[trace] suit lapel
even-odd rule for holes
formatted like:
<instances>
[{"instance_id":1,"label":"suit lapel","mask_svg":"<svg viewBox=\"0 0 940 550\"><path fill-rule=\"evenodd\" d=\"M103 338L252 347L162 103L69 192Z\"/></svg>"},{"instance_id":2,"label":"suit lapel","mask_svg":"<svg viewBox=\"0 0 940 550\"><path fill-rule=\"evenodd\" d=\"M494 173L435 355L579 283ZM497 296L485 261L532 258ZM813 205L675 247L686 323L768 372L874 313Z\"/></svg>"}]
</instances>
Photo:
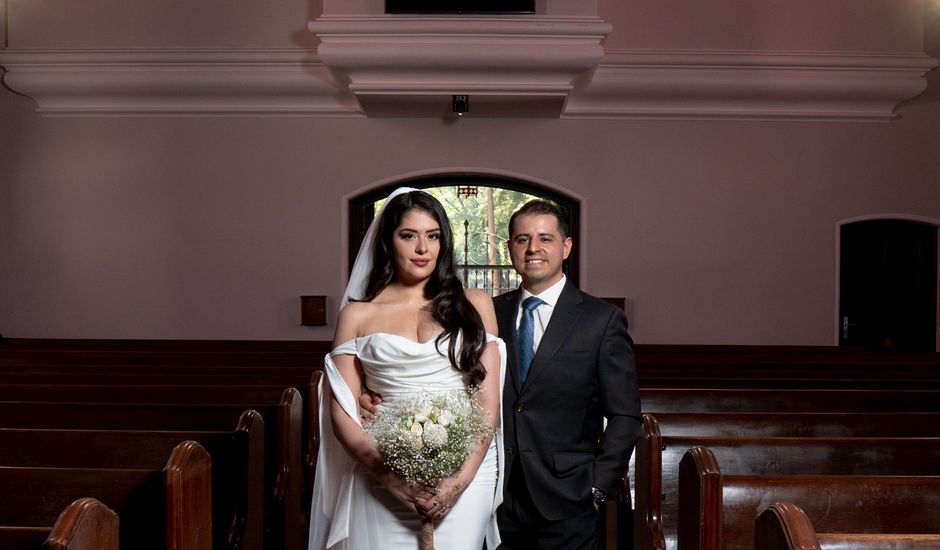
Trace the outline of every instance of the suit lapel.
<instances>
[{"instance_id":1,"label":"suit lapel","mask_svg":"<svg viewBox=\"0 0 940 550\"><path fill-rule=\"evenodd\" d=\"M507 365L511 382L517 394L520 391L518 359L518 351L517 334L515 324L515 320L518 313L520 292L517 290L506 294L503 304L505 307L500 308L498 315L498 322L500 326L500 335L506 344L507 356Z\"/></svg>"},{"instance_id":2,"label":"suit lapel","mask_svg":"<svg viewBox=\"0 0 940 550\"><path fill-rule=\"evenodd\" d=\"M525 387L529 387L550 362L570 331L576 324L582 313L580 305L582 299L579 293L569 281L565 285L537 349L528 373ZM516 362L516 378L518 378L518 358Z\"/></svg>"}]
</instances>

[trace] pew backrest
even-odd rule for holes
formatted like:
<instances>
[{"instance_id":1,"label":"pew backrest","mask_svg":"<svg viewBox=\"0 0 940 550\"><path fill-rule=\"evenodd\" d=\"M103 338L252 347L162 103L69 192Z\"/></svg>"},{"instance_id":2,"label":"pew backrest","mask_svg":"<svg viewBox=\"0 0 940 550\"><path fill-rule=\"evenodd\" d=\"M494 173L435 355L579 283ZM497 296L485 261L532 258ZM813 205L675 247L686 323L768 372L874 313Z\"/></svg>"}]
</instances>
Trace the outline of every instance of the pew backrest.
<instances>
[{"instance_id":1,"label":"pew backrest","mask_svg":"<svg viewBox=\"0 0 940 550\"><path fill-rule=\"evenodd\" d=\"M305 532L303 507L300 501L302 492L301 452L304 438L303 400L296 388L285 388L278 403L264 402L243 404L89 403L25 402L0 402L0 426L30 428L139 429L146 430L160 429L183 430L230 429L246 408L255 409L268 419L265 423L265 538L267 546L295 550L300 549Z\"/></svg>"},{"instance_id":2,"label":"pew backrest","mask_svg":"<svg viewBox=\"0 0 940 550\"><path fill-rule=\"evenodd\" d=\"M164 470L167 544L168 550L208 550L212 548L212 504L211 459L207 452L195 441L188 440L180 443L174 451Z\"/></svg>"},{"instance_id":3,"label":"pew backrest","mask_svg":"<svg viewBox=\"0 0 940 550\"><path fill-rule=\"evenodd\" d=\"M277 508L276 513L281 522L280 529L281 544L276 547L288 550L302 550L305 546L308 520L303 511L306 507L301 502L301 498L304 493L304 473L301 466L303 459L303 427L304 415L303 400L299 392L294 388L288 388L283 391L278 413L278 423L285 428L279 431L278 458L274 492L274 501Z\"/></svg>"},{"instance_id":4,"label":"pew backrest","mask_svg":"<svg viewBox=\"0 0 940 550\"><path fill-rule=\"evenodd\" d=\"M72 502L59 515L54 524L48 527L37 527L0 525L0 548L6 550L119 550L119 521L116 513L94 498L83 497Z\"/></svg>"},{"instance_id":5,"label":"pew backrest","mask_svg":"<svg viewBox=\"0 0 940 550\"><path fill-rule=\"evenodd\" d=\"M46 550L119 550L119 519L116 513L96 499L86 497L75 500L59 515L46 542Z\"/></svg>"},{"instance_id":6,"label":"pew backrest","mask_svg":"<svg viewBox=\"0 0 940 550\"><path fill-rule=\"evenodd\" d=\"M304 493L302 497L303 506L302 510L306 518L310 518L310 505L312 501L313 488L320 441L319 414L320 390L324 375L323 370L316 370L310 376L308 384L306 412L307 430L308 434L304 460Z\"/></svg>"},{"instance_id":7,"label":"pew backrest","mask_svg":"<svg viewBox=\"0 0 940 550\"><path fill-rule=\"evenodd\" d=\"M755 520L754 531L755 531L754 548L764 550L821 550L815 529L803 510L791 502L783 501L772 504L762 511Z\"/></svg>"},{"instance_id":8,"label":"pew backrest","mask_svg":"<svg viewBox=\"0 0 940 550\"><path fill-rule=\"evenodd\" d=\"M251 409L243 413L233 431L183 431L22 429L0 428L0 465L27 467L110 468L159 468L176 445L187 439L195 441L204 447L212 458L213 502L213 537L217 548L241 548L257 550L262 546L264 511L264 427L260 414Z\"/></svg>"},{"instance_id":9,"label":"pew backrest","mask_svg":"<svg viewBox=\"0 0 940 550\"><path fill-rule=\"evenodd\" d=\"M245 385L217 384L209 385L155 384L132 385L118 384L0 384L0 401L68 402L117 403L125 402L148 403L255 404L261 402L277 402L288 385Z\"/></svg>"},{"instance_id":10,"label":"pew backrest","mask_svg":"<svg viewBox=\"0 0 940 550\"><path fill-rule=\"evenodd\" d=\"M217 373L209 373L194 369L188 369L183 373L171 373L163 372L158 369L152 372L146 371L125 370L58 373L37 373L32 371L5 373L0 368L0 375L6 384L31 384L106 385L127 385L131 386L150 385L218 385L222 384L239 385L269 385L302 387L309 376L309 372L290 375L282 375L276 374L266 375L257 372L244 374L221 371Z\"/></svg>"},{"instance_id":11,"label":"pew backrest","mask_svg":"<svg viewBox=\"0 0 940 550\"><path fill-rule=\"evenodd\" d=\"M877 534L855 533L817 533L805 512L793 503L784 501L775 503L764 510L755 521L755 531L754 548L762 550L931 550L940 548L940 534Z\"/></svg>"},{"instance_id":12,"label":"pew backrest","mask_svg":"<svg viewBox=\"0 0 940 550\"><path fill-rule=\"evenodd\" d=\"M940 517L935 513L940 507L940 476L919 476L733 475L723 473L714 455L705 447L693 447L683 458L680 466L678 550L752 549L754 538L754 519L771 504L783 501L791 502L802 508L818 532L839 532L875 534L940 533Z\"/></svg>"},{"instance_id":13,"label":"pew backrest","mask_svg":"<svg viewBox=\"0 0 940 550\"><path fill-rule=\"evenodd\" d=\"M643 430L638 442L635 460L636 481L635 532L635 546L640 549L676 548L678 516L679 464L687 450L696 446L706 446L720 463L724 473L740 475L889 475L940 475L940 438L819 438L791 437L749 438L694 436L662 436L656 417L645 414Z\"/></svg>"},{"instance_id":14,"label":"pew backrest","mask_svg":"<svg viewBox=\"0 0 940 550\"><path fill-rule=\"evenodd\" d=\"M640 394L644 411L652 413L663 412L838 412L850 411L871 412L940 412L940 390L843 389L701 389L679 388L640 388Z\"/></svg>"},{"instance_id":15,"label":"pew backrest","mask_svg":"<svg viewBox=\"0 0 940 550\"><path fill-rule=\"evenodd\" d=\"M664 412L653 414L658 424L659 432L664 436L717 436L742 437L940 437L940 412L883 412L875 414L870 412L734 412L686 413Z\"/></svg>"},{"instance_id":16,"label":"pew backrest","mask_svg":"<svg viewBox=\"0 0 940 550\"><path fill-rule=\"evenodd\" d=\"M188 441L176 446L162 469L95 469L0 467L0 484L6 493L0 501L0 516L9 524L25 526L46 526L54 523L62 510L78 498L92 497L115 511L120 519L121 548L184 550L211 550L211 463L208 454L196 442Z\"/></svg>"}]
</instances>

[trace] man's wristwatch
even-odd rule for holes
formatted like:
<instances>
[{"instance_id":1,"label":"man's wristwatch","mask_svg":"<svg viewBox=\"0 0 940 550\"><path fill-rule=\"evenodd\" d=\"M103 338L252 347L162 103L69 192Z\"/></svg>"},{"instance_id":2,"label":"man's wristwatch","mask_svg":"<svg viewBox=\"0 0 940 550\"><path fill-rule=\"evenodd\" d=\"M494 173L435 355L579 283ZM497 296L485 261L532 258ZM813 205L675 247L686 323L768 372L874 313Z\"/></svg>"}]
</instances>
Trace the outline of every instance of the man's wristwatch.
<instances>
[{"instance_id":1,"label":"man's wristwatch","mask_svg":"<svg viewBox=\"0 0 940 550\"><path fill-rule=\"evenodd\" d=\"M604 503L607 499L607 494L603 491L595 487L592 487L592 491L593 499L595 503Z\"/></svg>"}]
</instances>

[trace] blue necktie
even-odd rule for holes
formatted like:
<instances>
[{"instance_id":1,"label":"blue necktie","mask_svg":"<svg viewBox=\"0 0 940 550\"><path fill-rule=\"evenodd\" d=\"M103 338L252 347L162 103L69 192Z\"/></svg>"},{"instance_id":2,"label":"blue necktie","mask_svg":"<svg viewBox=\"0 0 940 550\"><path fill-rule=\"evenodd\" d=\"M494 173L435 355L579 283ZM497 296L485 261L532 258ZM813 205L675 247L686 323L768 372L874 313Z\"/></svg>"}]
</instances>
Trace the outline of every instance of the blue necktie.
<instances>
[{"instance_id":1,"label":"blue necktie","mask_svg":"<svg viewBox=\"0 0 940 550\"><path fill-rule=\"evenodd\" d=\"M544 303L541 299L532 296L523 301L522 306L523 310L521 319L518 330L519 360L519 371L521 384L525 382L531 363L534 357L534 325L533 312L535 308Z\"/></svg>"}]
</instances>

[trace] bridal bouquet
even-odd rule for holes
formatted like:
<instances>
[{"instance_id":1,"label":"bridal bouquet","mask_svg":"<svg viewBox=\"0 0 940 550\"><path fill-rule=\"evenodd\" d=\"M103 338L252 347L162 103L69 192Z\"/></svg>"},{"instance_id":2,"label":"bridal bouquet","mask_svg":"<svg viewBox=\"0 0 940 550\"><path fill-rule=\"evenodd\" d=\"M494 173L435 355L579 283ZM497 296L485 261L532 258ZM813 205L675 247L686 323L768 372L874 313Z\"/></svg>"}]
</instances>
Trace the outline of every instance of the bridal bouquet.
<instances>
[{"instance_id":1,"label":"bridal bouquet","mask_svg":"<svg viewBox=\"0 0 940 550\"><path fill-rule=\"evenodd\" d=\"M424 391L406 395L390 403L384 404L367 430L389 467L407 481L433 485L458 471L477 443L492 431L485 410L472 396L472 391L454 390L441 392ZM433 548L433 523L425 518L422 522L422 548Z\"/></svg>"}]
</instances>

